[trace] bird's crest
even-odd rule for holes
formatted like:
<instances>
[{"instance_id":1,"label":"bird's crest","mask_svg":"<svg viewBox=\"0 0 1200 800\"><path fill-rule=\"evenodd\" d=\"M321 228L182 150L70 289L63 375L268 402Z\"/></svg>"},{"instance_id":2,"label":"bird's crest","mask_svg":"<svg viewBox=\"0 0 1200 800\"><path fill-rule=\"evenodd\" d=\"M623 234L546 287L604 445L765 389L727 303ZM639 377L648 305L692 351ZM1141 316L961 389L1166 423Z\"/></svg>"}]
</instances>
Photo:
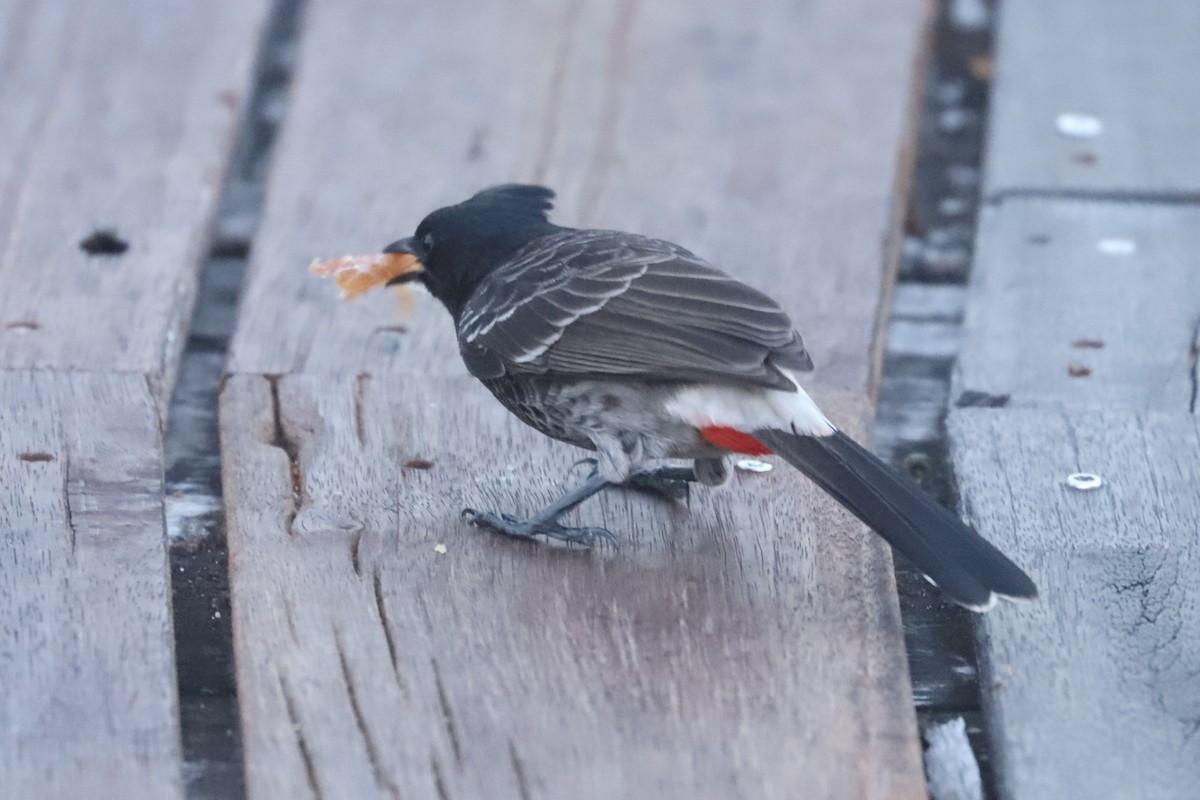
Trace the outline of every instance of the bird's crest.
<instances>
[{"instance_id":1,"label":"bird's crest","mask_svg":"<svg viewBox=\"0 0 1200 800\"><path fill-rule=\"evenodd\" d=\"M537 212L545 219L552 208L555 194L551 189L539 185L510 183L494 186L481 191L470 198L464 205L487 206L496 208L513 209L519 208Z\"/></svg>"}]
</instances>

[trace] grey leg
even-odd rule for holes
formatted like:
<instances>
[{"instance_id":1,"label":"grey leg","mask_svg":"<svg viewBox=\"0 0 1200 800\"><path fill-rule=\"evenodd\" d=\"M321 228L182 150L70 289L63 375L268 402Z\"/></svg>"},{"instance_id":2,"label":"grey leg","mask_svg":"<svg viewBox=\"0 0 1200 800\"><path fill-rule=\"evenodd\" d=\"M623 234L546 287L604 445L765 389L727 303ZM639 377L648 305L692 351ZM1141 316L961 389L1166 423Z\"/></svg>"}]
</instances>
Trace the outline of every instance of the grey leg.
<instances>
[{"instance_id":1,"label":"grey leg","mask_svg":"<svg viewBox=\"0 0 1200 800\"><path fill-rule=\"evenodd\" d=\"M618 486L647 493L667 501L673 501L690 499L690 483L700 480L695 470L689 467L661 467L640 470L631 474L629 478ZM598 468L598 461L594 458L585 458L576 462L574 466L587 465L591 468L593 476Z\"/></svg>"},{"instance_id":2,"label":"grey leg","mask_svg":"<svg viewBox=\"0 0 1200 800\"><path fill-rule=\"evenodd\" d=\"M668 501L685 500L690 499L690 483L697 481L696 471L690 467L660 467L656 468L641 470L632 474L623 486L654 495Z\"/></svg>"},{"instance_id":3,"label":"grey leg","mask_svg":"<svg viewBox=\"0 0 1200 800\"><path fill-rule=\"evenodd\" d=\"M463 515L471 524L518 538L530 538L539 536L591 546L599 537L615 543L617 538L607 529L596 527L567 527L560 524L557 519L608 486L607 482L597 474L593 474L586 482L526 520L521 520L511 515L477 511L473 509L464 509Z\"/></svg>"}]
</instances>

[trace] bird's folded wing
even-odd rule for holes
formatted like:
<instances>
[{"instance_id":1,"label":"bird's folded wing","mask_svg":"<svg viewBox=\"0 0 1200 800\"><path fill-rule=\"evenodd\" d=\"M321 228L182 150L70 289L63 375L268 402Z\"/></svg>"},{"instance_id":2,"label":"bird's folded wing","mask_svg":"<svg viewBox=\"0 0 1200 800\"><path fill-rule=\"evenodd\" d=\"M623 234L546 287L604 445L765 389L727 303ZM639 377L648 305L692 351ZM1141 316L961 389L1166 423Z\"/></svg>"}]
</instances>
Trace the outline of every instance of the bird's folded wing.
<instances>
[{"instance_id":1,"label":"bird's folded wing","mask_svg":"<svg viewBox=\"0 0 1200 800\"><path fill-rule=\"evenodd\" d=\"M789 318L772 299L725 274L683 249L668 242L609 231L569 231L537 240L479 286L458 317L459 345L470 371L481 379L516 373L745 382L786 389L794 388L780 369L804 371L813 366Z\"/></svg>"}]
</instances>

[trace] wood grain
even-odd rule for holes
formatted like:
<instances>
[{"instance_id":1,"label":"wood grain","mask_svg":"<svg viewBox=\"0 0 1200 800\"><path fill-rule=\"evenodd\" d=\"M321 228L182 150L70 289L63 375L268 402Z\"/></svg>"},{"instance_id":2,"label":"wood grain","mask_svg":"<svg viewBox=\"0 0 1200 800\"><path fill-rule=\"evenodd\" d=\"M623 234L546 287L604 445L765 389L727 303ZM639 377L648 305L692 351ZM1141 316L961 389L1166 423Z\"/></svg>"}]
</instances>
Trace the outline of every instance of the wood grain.
<instances>
[{"instance_id":1,"label":"wood grain","mask_svg":"<svg viewBox=\"0 0 1200 800\"><path fill-rule=\"evenodd\" d=\"M1027 566L1044 593L1039 603L1006 608L983 620L984 643L990 655L985 676L1001 797L1033 800L1068 797L1122 798L1127 797L1191 798L1200 779L1200 615L1200 584L1196 532L1200 527L1200 430L1196 416L1185 411L1136 413L1127 409L1063 414L1051 410L965 409L951 413L949 429L966 511L985 534ZM1076 471L1096 472L1105 479L1102 488L1085 493L1066 487L1065 477Z\"/></svg>"},{"instance_id":2,"label":"wood grain","mask_svg":"<svg viewBox=\"0 0 1200 800\"><path fill-rule=\"evenodd\" d=\"M1059 0L1050 4L1033 0L1006 0L1000 8L985 171L985 198L1030 192L1148 196L1200 200L1200 138L1195 134L1200 117L1200 85L1191 77L1200 73L1200 50L1195 45L1200 26L1200 6L1191 0L1161 0L1152 4L1129 0L1098 3L1087 0ZM1056 118L1063 113L1087 114L1100 120L1103 130L1098 137L1083 139L1064 136L1056 128Z\"/></svg>"},{"instance_id":3,"label":"wood grain","mask_svg":"<svg viewBox=\"0 0 1200 800\"><path fill-rule=\"evenodd\" d=\"M98 0L46 3L17 0L0 4L0 170L0 279L0 368L83 369L125 371L153 375L165 402L190 308L211 215L269 3L265 0L226 0L202 4L173 0L138 0L114 4ZM129 247L122 255L89 256L79 244L98 229L112 229Z\"/></svg>"},{"instance_id":4,"label":"wood grain","mask_svg":"<svg viewBox=\"0 0 1200 800\"><path fill-rule=\"evenodd\" d=\"M179 739L162 500L162 478L157 410L145 380L141 376L0 371L0 655L0 799L106 797L161 799L182 797Z\"/></svg>"},{"instance_id":5,"label":"wood grain","mask_svg":"<svg viewBox=\"0 0 1200 800\"><path fill-rule=\"evenodd\" d=\"M982 212L977 261L970 287L962 354L956 372L954 395L960 399L967 391L997 398L1008 397L1009 404L1022 407L1109 408L1176 410L1194 409L1195 365L1194 345L1200 320L1200 209L1183 206L1117 204L1063 200L1012 200Z\"/></svg>"},{"instance_id":6,"label":"wood grain","mask_svg":"<svg viewBox=\"0 0 1200 800\"><path fill-rule=\"evenodd\" d=\"M559 223L618 228L672 239L776 296L796 321L818 365L818 383L863 392L872 382L874 333L884 276L879 267L886 242L893 234L897 175L908 176L902 133L924 4L918 0L788 3L776 0L741 3L539 2L520 5L444 2L390 12L379 0L312 2L309 8L288 124L280 140L232 356L232 371L273 374L427 372L463 374L442 308L422 300L398 333L394 301L385 293L347 305L305 271L312 258L375 250L412 230L427 212L493 183L511 180L544 181L559 191Z\"/></svg>"},{"instance_id":7,"label":"wood grain","mask_svg":"<svg viewBox=\"0 0 1200 800\"><path fill-rule=\"evenodd\" d=\"M234 376L223 392L222 425L230 515L238 667L250 797L698 797L923 797L909 691L887 547L795 472L742 473L723 491L695 490L689 508L616 491L578 512L580 520L608 525L621 536L621 549L582 550L508 541L470 528L457 515L465 505L526 512L583 476L569 466L579 453L524 428L469 378L427 379ZM862 400L828 397L848 430L861 431ZM432 463L428 470L404 466L416 459Z\"/></svg>"}]
</instances>

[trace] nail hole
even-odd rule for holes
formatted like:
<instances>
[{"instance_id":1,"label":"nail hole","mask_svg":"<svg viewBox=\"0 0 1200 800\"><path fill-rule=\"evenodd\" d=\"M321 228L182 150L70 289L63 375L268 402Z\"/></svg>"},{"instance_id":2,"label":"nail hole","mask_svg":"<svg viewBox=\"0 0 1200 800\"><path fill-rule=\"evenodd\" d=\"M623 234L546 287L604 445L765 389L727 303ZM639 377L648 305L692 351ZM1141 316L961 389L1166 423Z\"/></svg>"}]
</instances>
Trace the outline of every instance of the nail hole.
<instances>
[{"instance_id":1,"label":"nail hole","mask_svg":"<svg viewBox=\"0 0 1200 800\"><path fill-rule=\"evenodd\" d=\"M121 255L129 249L129 244L119 236L114 229L98 229L81 241L79 246L90 255L103 256L114 256Z\"/></svg>"},{"instance_id":2,"label":"nail hole","mask_svg":"<svg viewBox=\"0 0 1200 800\"><path fill-rule=\"evenodd\" d=\"M1079 349L1102 349L1105 345L1105 341L1098 339L1082 338L1072 342L1072 346Z\"/></svg>"},{"instance_id":3,"label":"nail hole","mask_svg":"<svg viewBox=\"0 0 1200 800\"><path fill-rule=\"evenodd\" d=\"M1042 233L1031 234L1026 240L1029 244L1040 245L1044 245L1049 244L1052 240L1048 234Z\"/></svg>"},{"instance_id":4,"label":"nail hole","mask_svg":"<svg viewBox=\"0 0 1200 800\"><path fill-rule=\"evenodd\" d=\"M1068 374L1072 377L1086 377L1092 375L1092 369L1076 362L1073 362L1068 365Z\"/></svg>"},{"instance_id":5,"label":"nail hole","mask_svg":"<svg viewBox=\"0 0 1200 800\"><path fill-rule=\"evenodd\" d=\"M8 330L23 333L40 329L40 324L34 321L16 321L5 324L5 329Z\"/></svg>"},{"instance_id":6,"label":"nail hole","mask_svg":"<svg viewBox=\"0 0 1200 800\"><path fill-rule=\"evenodd\" d=\"M55 458L51 454L43 452L25 452L18 455L19 460L30 463L55 461Z\"/></svg>"},{"instance_id":7,"label":"nail hole","mask_svg":"<svg viewBox=\"0 0 1200 800\"><path fill-rule=\"evenodd\" d=\"M419 458L415 458L404 462L403 467L406 469L427 470L432 469L435 465L435 461Z\"/></svg>"}]
</instances>

